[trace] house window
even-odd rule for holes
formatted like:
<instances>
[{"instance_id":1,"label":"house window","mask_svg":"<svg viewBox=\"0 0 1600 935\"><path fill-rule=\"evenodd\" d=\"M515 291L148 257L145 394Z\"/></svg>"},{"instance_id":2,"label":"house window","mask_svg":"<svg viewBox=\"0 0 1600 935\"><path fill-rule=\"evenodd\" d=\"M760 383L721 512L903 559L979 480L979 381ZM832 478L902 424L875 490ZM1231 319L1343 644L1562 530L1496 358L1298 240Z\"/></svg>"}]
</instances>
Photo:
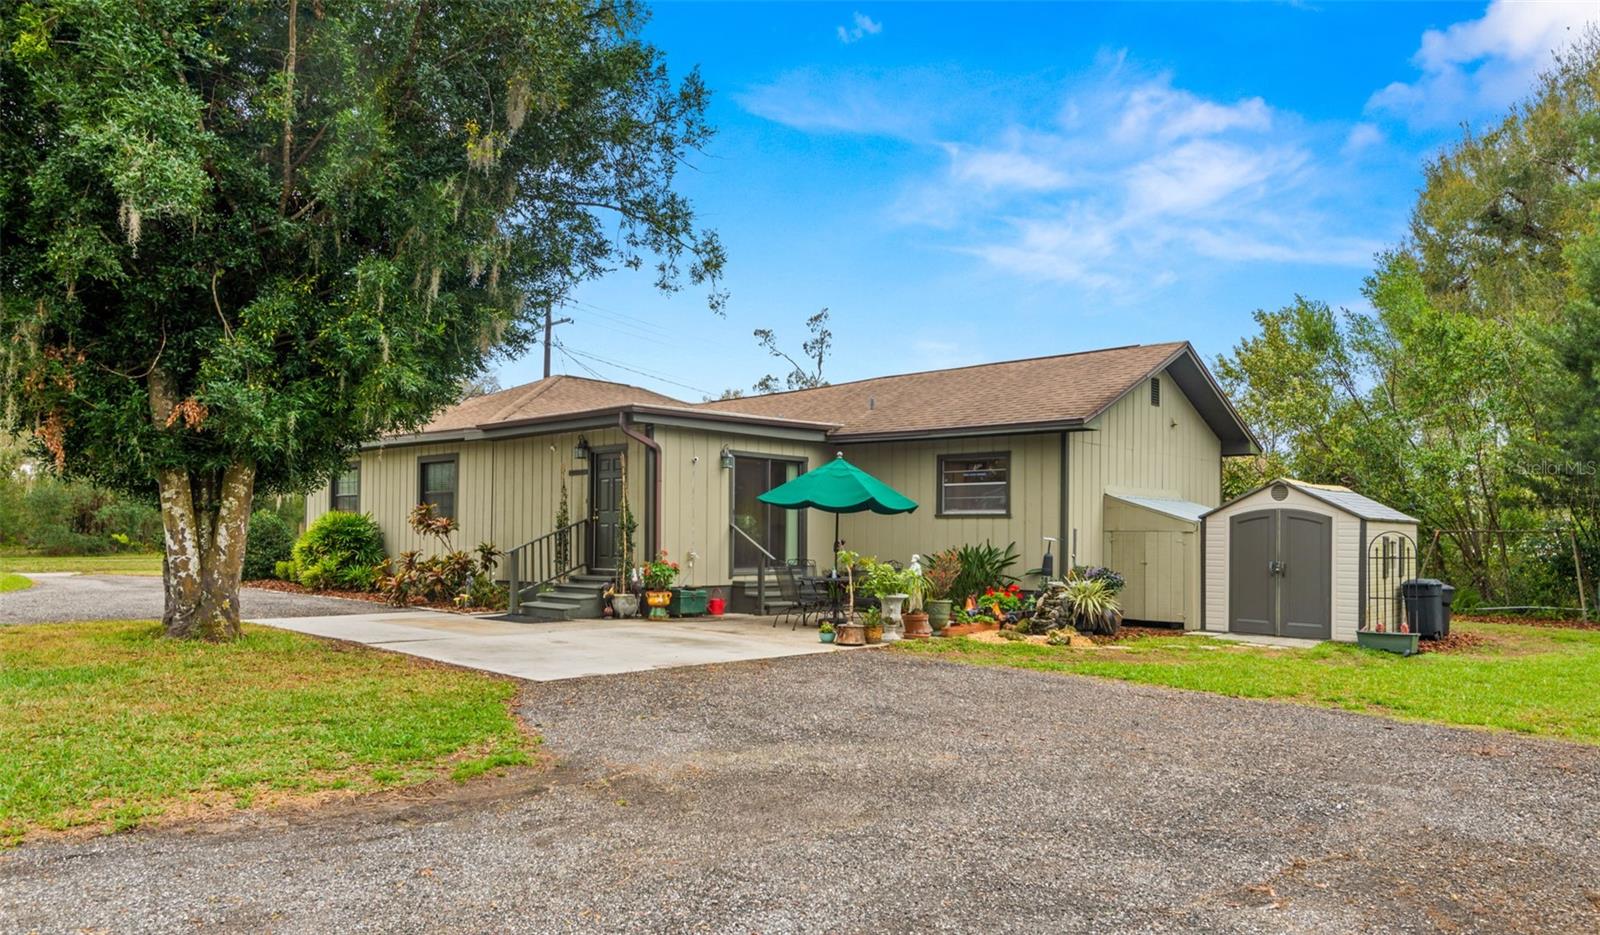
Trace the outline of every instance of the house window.
<instances>
[{"instance_id":1,"label":"house window","mask_svg":"<svg viewBox=\"0 0 1600 935\"><path fill-rule=\"evenodd\" d=\"M1009 514L1009 452L972 455L949 455L938 458L939 484L938 514L943 516L994 515L1002 516Z\"/></svg>"},{"instance_id":2,"label":"house window","mask_svg":"<svg viewBox=\"0 0 1600 935\"><path fill-rule=\"evenodd\" d=\"M1150 403L1154 406L1159 406L1161 398L1161 382L1159 378L1150 378Z\"/></svg>"},{"instance_id":3,"label":"house window","mask_svg":"<svg viewBox=\"0 0 1600 935\"><path fill-rule=\"evenodd\" d=\"M359 512L360 472L359 462L351 462L333 478L331 485L331 509L340 511Z\"/></svg>"},{"instance_id":4,"label":"house window","mask_svg":"<svg viewBox=\"0 0 1600 935\"><path fill-rule=\"evenodd\" d=\"M458 463L456 455L419 458L420 488L419 502L433 505L437 514L444 517L455 517L458 480Z\"/></svg>"},{"instance_id":5,"label":"house window","mask_svg":"<svg viewBox=\"0 0 1600 935\"><path fill-rule=\"evenodd\" d=\"M759 495L797 477L804 469L803 462L755 456L735 455L732 476L732 522L738 533L730 530L733 573L751 572L762 564L774 561L787 562L804 557L804 511L793 511L763 503L757 499Z\"/></svg>"}]
</instances>

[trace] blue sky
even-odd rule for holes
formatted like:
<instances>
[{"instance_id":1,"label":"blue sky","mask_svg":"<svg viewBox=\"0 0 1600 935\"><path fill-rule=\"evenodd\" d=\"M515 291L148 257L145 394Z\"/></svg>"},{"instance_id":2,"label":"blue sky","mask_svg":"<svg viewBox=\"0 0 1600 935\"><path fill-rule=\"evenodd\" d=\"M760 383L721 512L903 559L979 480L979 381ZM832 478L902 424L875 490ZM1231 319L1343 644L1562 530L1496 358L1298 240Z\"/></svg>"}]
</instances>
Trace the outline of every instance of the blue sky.
<instances>
[{"instance_id":1,"label":"blue sky","mask_svg":"<svg viewBox=\"0 0 1600 935\"><path fill-rule=\"evenodd\" d=\"M1374 253L1400 240L1425 160L1460 133L1460 123L1485 124L1527 92L1537 72L1594 7L1561 3L910 4L863 1L843 4L658 3L645 33L679 73L697 64L713 94L710 116L719 133L680 185L727 247L728 314L718 319L692 289L668 298L652 290L647 275L619 272L579 289L560 329L555 370L640 384L691 401L785 369L756 346L751 329L769 326L797 354L807 315L830 307L836 348L824 372L831 381L1125 344L1188 339L1210 360L1252 331L1251 311L1286 304L1298 293L1355 308ZM537 351L499 368L506 387L541 375Z\"/></svg>"}]
</instances>

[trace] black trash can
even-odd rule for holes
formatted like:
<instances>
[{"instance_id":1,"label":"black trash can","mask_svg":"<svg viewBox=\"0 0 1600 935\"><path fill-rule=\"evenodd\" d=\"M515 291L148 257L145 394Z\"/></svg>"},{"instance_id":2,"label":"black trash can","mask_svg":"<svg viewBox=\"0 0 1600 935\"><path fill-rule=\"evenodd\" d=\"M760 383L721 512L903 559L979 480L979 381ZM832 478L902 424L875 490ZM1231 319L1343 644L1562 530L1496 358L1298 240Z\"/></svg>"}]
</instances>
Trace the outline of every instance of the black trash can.
<instances>
[{"instance_id":1,"label":"black trash can","mask_svg":"<svg viewBox=\"0 0 1600 935\"><path fill-rule=\"evenodd\" d=\"M1423 639L1437 640L1444 636L1443 627L1442 582L1436 579L1411 579L1401 583L1402 594L1411 631L1418 634Z\"/></svg>"},{"instance_id":2,"label":"black trash can","mask_svg":"<svg viewBox=\"0 0 1600 935\"><path fill-rule=\"evenodd\" d=\"M1450 636L1450 629L1453 599L1457 589L1449 584L1443 584L1441 588L1441 602L1442 632L1445 637Z\"/></svg>"}]
</instances>

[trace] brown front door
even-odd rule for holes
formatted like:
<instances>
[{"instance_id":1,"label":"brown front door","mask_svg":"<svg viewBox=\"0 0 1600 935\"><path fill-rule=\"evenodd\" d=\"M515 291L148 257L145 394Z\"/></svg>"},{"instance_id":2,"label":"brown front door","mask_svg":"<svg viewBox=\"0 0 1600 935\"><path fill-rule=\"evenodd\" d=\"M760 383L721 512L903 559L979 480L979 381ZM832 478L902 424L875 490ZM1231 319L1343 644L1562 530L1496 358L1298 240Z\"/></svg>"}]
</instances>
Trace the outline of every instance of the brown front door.
<instances>
[{"instance_id":1,"label":"brown front door","mask_svg":"<svg viewBox=\"0 0 1600 935\"><path fill-rule=\"evenodd\" d=\"M618 551L621 526L623 449L597 450L591 454L590 475L590 499L593 534L590 538L590 552L587 563L591 572L614 573L618 563Z\"/></svg>"}]
</instances>

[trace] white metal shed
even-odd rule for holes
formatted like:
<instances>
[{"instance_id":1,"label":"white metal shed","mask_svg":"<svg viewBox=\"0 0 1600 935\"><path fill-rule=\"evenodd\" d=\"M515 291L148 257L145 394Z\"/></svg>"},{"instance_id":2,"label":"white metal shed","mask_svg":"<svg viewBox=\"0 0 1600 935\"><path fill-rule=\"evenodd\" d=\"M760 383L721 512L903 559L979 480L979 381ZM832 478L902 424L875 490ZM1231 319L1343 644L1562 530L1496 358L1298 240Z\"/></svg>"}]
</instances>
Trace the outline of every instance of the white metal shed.
<instances>
[{"instance_id":1,"label":"white metal shed","mask_svg":"<svg viewBox=\"0 0 1600 935\"><path fill-rule=\"evenodd\" d=\"M1399 581L1415 572L1416 519L1342 486L1316 484L1280 478L1205 514L1202 520L1202 630L1354 642L1369 614L1393 614Z\"/></svg>"}]
</instances>

